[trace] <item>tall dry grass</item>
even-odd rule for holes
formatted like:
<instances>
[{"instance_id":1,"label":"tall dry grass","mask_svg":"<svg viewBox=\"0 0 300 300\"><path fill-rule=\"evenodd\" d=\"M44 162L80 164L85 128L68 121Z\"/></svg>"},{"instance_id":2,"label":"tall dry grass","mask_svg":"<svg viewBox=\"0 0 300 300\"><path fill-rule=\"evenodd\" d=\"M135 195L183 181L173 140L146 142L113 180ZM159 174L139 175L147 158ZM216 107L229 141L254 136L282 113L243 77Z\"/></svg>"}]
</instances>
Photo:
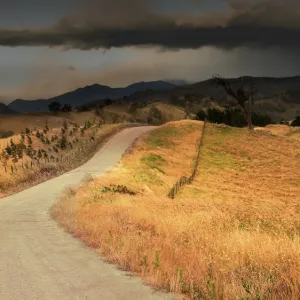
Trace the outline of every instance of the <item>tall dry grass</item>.
<instances>
[{"instance_id":1,"label":"tall dry grass","mask_svg":"<svg viewBox=\"0 0 300 300\"><path fill-rule=\"evenodd\" d=\"M286 125L272 124L271 124L264 127L258 127L254 129L257 131L259 131L264 132L268 134L284 137L286 137L297 140L300 140L300 128Z\"/></svg>"},{"instance_id":2,"label":"tall dry grass","mask_svg":"<svg viewBox=\"0 0 300 300\"><path fill-rule=\"evenodd\" d=\"M65 149L60 149L56 144L62 136L61 132L61 128L51 128L48 132L44 134L45 140L47 137L50 143L46 144L36 137L36 132L34 129L29 135L32 141L31 148L37 151L40 150L45 151L39 160L35 154L35 159L26 154L26 149L21 157L16 163L10 155L5 163L1 157L0 174L0 198L42 182L59 175L78 166L88 160L94 153L100 144L119 130L131 125L125 124L94 125L86 129L82 135L79 129L70 136L68 132L72 131L73 125L69 124L65 134L67 144ZM9 138L0 139L0 155L4 149L5 154L5 148L10 145L11 141L16 144L21 143L21 135L15 135ZM27 147L30 145L26 134L23 144ZM57 136L58 140L52 141L52 136ZM42 132L41 128L38 132ZM55 147L57 151L54 151Z\"/></svg>"},{"instance_id":3,"label":"tall dry grass","mask_svg":"<svg viewBox=\"0 0 300 300\"><path fill-rule=\"evenodd\" d=\"M86 112L65 112L51 113L49 112L21 114L7 115L1 115L0 122L0 131L12 131L16 134L18 134L27 127L32 129L35 128L44 128L46 123L50 128L59 128L65 119L69 122L73 122L81 126L84 126L84 124L87 120L91 120L96 117L98 119L99 119L92 110Z\"/></svg>"},{"instance_id":4,"label":"tall dry grass","mask_svg":"<svg viewBox=\"0 0 300 300\"><path fill-rule=\"evenodd\" d=\"M184 294L191 299L300 299L300 186L300 146L300 141L256 132L249 134L248 130L210 125L206 128L197 178L192 185L185 187L173 201L166 197L170 187L179 177L190 173L202 124L194 121L182 121L167 124L156 130L138 142L132 150L126 154L118 168L104 178L90 182L62 198L52 209L53 216L71 233L91 246L96 248L112 262L117 264L123 269L130 270L153 285L167 290ZM106 187L111 184L123 184L136 192L135 196L107 191Z\"/></svg>"}]
</instances>

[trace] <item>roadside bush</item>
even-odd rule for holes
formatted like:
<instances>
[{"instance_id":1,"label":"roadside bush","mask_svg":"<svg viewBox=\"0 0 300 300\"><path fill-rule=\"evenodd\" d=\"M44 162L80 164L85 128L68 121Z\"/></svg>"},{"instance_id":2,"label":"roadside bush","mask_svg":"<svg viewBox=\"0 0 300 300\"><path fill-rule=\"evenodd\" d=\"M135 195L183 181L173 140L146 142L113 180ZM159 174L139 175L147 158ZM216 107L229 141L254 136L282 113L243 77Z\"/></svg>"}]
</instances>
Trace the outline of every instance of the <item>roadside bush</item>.
<instances>
[{"instance_id":1,"label":"roadside bush","mask_svg":"<svg viewBox=\"0 0 300 300\"><path fill-rule=\"evenodd\" d=\"M59 145L60 149L64 150L65 149L67 148L68 144L68 142L65 136L63 136L59 142Z\"/></svg>"},{"instance_id":2,"label":"roadside bush","mask_svg":"<svg viewBox=\"0 0 300 300\"><path fill-rule=\"evenodd\" d=\"M292 121L291 126L295 127L299 127L300 125L300 116L298 116L295 118L296 119Z\"/></svg>"},{"instance_id":3,"label":"roadside bush","mask_svg":"<svg viewBox=\"0 0 300 300\"><path fill-rule=\"evenodd\" d=\"M124 185L116 185L110 184L110 186L104 186L102 190L103 193L110 192L119 193L124 194L135 195L137 194L133 191L129 189Z\"/></svg>"},{"instance_id":4,"label":"roadside bush","mask_svg":"<svg viewBox=\"0 0 300 300\"><path fill-rule=\"evenodd\" d=\"M164 123L165 121L165 119L161 111L155 107L153 106L152 106L149 111L148 116L148 123L151 124L156 125L160 125Z\"/></svg>"}]
</instances>

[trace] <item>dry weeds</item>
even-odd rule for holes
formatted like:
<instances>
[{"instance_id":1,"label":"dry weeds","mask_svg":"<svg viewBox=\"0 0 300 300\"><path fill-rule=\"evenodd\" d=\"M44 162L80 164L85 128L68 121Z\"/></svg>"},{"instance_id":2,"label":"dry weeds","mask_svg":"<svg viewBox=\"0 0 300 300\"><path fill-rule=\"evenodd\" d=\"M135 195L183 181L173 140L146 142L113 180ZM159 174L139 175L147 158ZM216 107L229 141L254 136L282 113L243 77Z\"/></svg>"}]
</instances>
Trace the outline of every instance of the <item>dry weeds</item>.
<instances>
[{"instance_id":1,"label":"dry weeds","mask_svg":"<svg viewBox=\"0 0 300 300\"><path fill-rule=\"evenodd\" d=\"M288 137L293 139L300 140L300 128L298 127L294 127L286 125L272 124L270 125L265 126L267 127L258 127L254 129L257 131L264 132L268 134L284 137Z\"/></svg>"},{"instance_id":2,"label":"dry weeds","mask_svg":"<svg viewBox=\"0 0 300 300\"><path fill-rule=\"evenodd\" d=\"M74 122L82 127L87 120L91 120L96 117L95 113L93 111L83 112L78 113L74 112L65 113L67 112L49 113L33 113L27 114L5 115L1 115L0 120L0 130L7 131L12 131L16 134L18 134L27 127L32 129L37 128L43 128L47 124L51 128L59 128L65 119L69 122Z\"/></svg>"},{"instance_id":3,"label":"dry weeds","mask_svg":"<svg viewBox=\"0 0 300 300\"><path fill-rule=\"evenodd\" d=\"M49 144L44 142L36 136L36 131L32 130L29 136L32 142L30 147L37 152L35 155L31 156L24 151L22 158L18 158L18 162L14 162L12 156L5 162L1 157L0 173L1 171L0 182L0 198L42 182L59 175L80 165L90 158L97 149L101 143L121 129L131 125L127 124L121 124L101 125L100 127L96 124L85 130L83 136L79 126L76 132L73 131L73 125L69 123L65 134L66 140L66 148L61 150L58 144L62 137L61 128L53 128L48 131L43 133L44 141L48 140ZM21 135L15 135L6 139L0 139L0 155L5 148L11 144L11 141L16 144L21 143ZM28 149L29 143L27 135L25 133L23 143ZM73 135L68 135L71 130ZM37 130L42 133L42 129ZM40 156L37 154L40 150Z\"/></svg>"},{"instance_id":4,"label":"dry weeds","mask_svg":"<svg viewBox=\"0 0 300 300\"><path fill-rule=\"evenodd\" d=\"M170 122L154 131L136 144L134 148L126 154L118 168L105 177L81 186L75 193L65 195L52 209L53 216L70 232L91 246L96 248L112 262L142 277L154 286L185 294L189 299L300 299L300 186L300 144L299 140L256 132L250 133L244 129L207 125L197 177L193 184L184 188L173 201L166 197L169 189L179 176L190 174L202 123L193 121ZM103 189L110 184L122 184L138 193L134 196L110 192Z\"/></svg>"}]
</instances>

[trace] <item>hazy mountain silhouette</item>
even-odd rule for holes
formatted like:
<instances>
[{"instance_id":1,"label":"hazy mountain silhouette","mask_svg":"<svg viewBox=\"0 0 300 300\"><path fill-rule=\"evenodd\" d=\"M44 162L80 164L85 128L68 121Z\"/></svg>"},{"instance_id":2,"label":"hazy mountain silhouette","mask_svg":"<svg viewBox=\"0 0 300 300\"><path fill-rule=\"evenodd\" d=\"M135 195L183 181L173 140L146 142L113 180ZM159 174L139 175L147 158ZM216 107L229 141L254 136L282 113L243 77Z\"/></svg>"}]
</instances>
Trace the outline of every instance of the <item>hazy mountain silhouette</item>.
<instances>
[{"instance_id":1,"label":"hazy mountain silhouette","mask_svg":"<svg viewBox=\"0 0 300 300\"><path fill-rule=\"evenodd\" d=\"M70 104L74 107L80 106L92 103L97 104L101 104L106 98L115 99L121 99L126 95L129 101L140 101L144 100L151 101L167 101L173 96L177 97L191 95L197 98L203 98L207 97L217 101L226 100L227 96L223 89L212 84L212 78L198 83L183 85L185 81L173 81L178 83L176 84L164 81L142 82L135 83L124 88L112 88L107 86L96 84L77 89L59 96L48 99L30 100L32 101L18 99L9 104L8 108L22 113L29 112L43 112L48 111L48 104L54 101L57 101L62 104ZM257 89L257 93L256 97L259 99L267 99L271 103L279 100L285 104L294 103L300 104L300 76L283 78L261 77L256 77L244 76L243 79L246 80L252 79ZM241 78L231 78L229 81L234 89L241 84Z\"/></svg>"},{"instance_id":2,"label":"hazy mountain silhouette","mask_svg":"<svg viewBox=\"0 0 300 300\"><path fill-rule=\"evenodd\" d=\"M5 104L0 102L0 114L16 114L16 112L11 109L6 105Z\"/></svg>"},{"instance_id":3,"label":"hazy mountain silhouette","mask_svg":"<svg viewBox=\"0 0 300 300\"><path fill-rule=\"evenodd\" d=\"M172 89L175 85L167 82L161 81L154 81L152 82L143 82L135 83L124 88L110 88L112 87L96 84L90 85L58 96L47 99L29 100L18 99L10 103L8 107L14 110L22 113L43 112L48 111L48 105L52 102L56 101L62 104L69 104L74 107L81 106L89 102L108 98L115 99L133 94L138 91L145 90L152 90L156 91Z\"/></svg>"}]
</instances>

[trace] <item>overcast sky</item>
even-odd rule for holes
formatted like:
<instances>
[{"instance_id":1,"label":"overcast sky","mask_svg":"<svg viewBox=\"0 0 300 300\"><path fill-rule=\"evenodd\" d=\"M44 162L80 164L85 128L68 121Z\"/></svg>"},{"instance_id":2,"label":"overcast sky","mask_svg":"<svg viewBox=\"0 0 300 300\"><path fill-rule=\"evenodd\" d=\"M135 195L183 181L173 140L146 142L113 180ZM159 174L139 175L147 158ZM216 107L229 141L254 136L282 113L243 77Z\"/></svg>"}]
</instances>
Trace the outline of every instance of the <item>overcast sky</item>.
<instances>
[{"instance_id":1,"label":"overcast sky","mask_svg":"<svg viewBox=\"0 0 300 300\"><path fill-rule=\"evenodd\" d=\"M0 0L0 101L7 102L17 98L32 99L54 96L89 84L98 83L113 86L124 86L134 82L167 79L182 79L190 81L198 81L210 78L215 73L230 77L247 75L280 77L300 75L300 0L62 0Z\"/></svg>"}]
</instances>

